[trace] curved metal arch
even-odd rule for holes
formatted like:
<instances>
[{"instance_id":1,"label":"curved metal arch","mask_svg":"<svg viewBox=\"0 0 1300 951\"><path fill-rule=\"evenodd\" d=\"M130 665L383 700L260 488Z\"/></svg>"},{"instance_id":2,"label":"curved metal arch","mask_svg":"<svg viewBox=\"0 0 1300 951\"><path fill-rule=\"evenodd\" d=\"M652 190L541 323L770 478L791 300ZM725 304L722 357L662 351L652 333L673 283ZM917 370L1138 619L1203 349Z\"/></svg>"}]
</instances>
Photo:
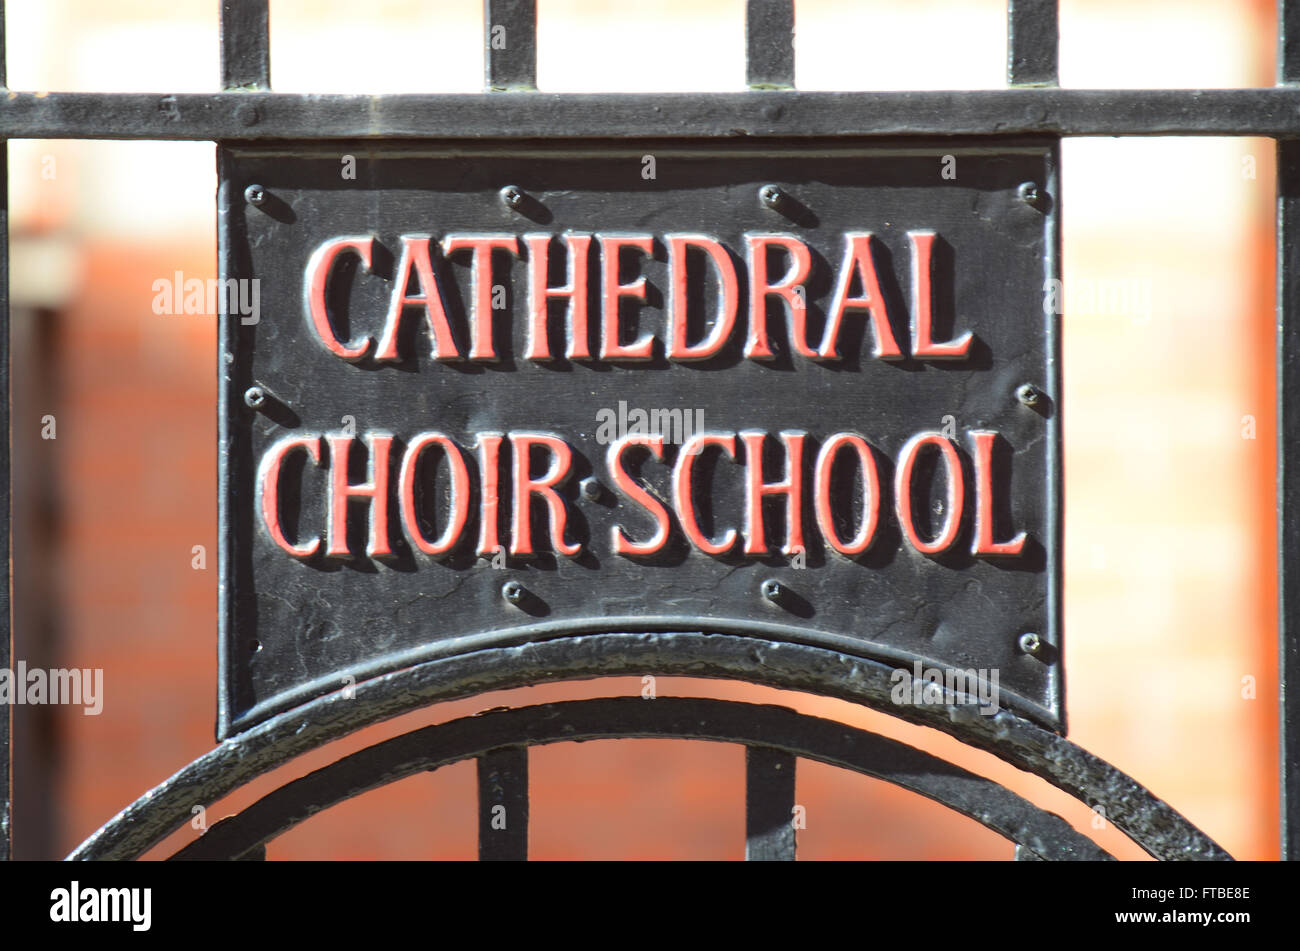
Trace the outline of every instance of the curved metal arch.
<instances>
[{"instance_id":1,"label":"curved metal arch","mask_svg":"<svg viewBox=\"0 0 1300 951\"><path fill-rule=\"evenodd\" d=\"M1114 859L1066 822L994 782L903 743L830 720L802 714L784 707L712 699L660 698L649 704L637 696L573 701L494 711L412 731L352 754L278 788L236 815L225 819L171 857L177 859L215 859L240 857L322 810L367 791L424 771L431 770L508 746L536 746L561 742L646 737L716 741L775 749L881 779L924 796L977 821L1039 857L1048 860Z\"/></svg>"},{"instance_id":2,"label":"curved metal arch","mask_svg":"<svg viewBox=\"0 0 1300 951\"><path fill-rule=\"evenodd\" d=\"M602 617L536 621L528 625L471 635L459 636L373 659L357 665L339 669L254 704L233 722L233 732L219 736L219 740L247 730L268 718L337 691L347 675L354 684L442 658L559 639L603 635L660 633L673 637L681 637L683 618L653 615L637 616L611 615ZM731 635L761 642L800 644L862 658L911 672L918 661L925 667L942 667L941 661L923 651L901 649L848 636L780 621L709 617L706 629L694 631L711 635ZM1052 730L1063 733L1063 722L1058 722L1058 714L1003 686L999 688L999 705Z\"/></svg>"},{"instance_id":3,"label":"curved metal arch","mask_svg":"<svg viewBox=\"0 0 1300 951\"><path fill-rule=\"evenodd\" d=\"M1040 777L1083 802L1103 808L1106 818L1157 859L1231 859L1227 853L1175 810L1127 775L1069 741L1005 710L986 718L968 706L895 705L891 700L893 669L881 663L813 646L699 632L609 633L560 638L433 660L355 685L350 700L339 692L302 704L220 744L127 807L72 852L69 859L124 859L138 856L190 818L193 804L210 804L259 775L303 753L369 725L436 702L545 682L650 673L735 680L849 700L939 730Z\"/></svg>"}]
</instances>

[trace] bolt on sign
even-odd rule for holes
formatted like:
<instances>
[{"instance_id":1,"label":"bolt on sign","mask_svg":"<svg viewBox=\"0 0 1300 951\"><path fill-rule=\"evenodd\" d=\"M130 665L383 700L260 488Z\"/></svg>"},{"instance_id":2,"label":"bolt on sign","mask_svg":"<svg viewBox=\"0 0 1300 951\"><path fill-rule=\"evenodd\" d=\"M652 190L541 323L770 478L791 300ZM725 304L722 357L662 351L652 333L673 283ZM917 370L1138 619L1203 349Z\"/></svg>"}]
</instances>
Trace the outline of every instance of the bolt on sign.
<instances>
[{"instance_id":1,"label":"bolt on sign","mask_svg":"<svg viewBox=\"0 0 1300 951\"><path fill-rule=\"evenodd\" d=\"M898 665L998 671L1001 703L1047 726L1064 728L1060 648L1060 458L1057 287L1056 154L1053 143L952 140L928 149L914 144L799 148L525 143L503 150L410 145L340 154L305 145L222 148L222 278L259 282L261 319L223 316L222 397L223 612L220 735L231 735L304 700L431 657L592 632L707 631L816 644Z\"/></svg>"}]
</instances>

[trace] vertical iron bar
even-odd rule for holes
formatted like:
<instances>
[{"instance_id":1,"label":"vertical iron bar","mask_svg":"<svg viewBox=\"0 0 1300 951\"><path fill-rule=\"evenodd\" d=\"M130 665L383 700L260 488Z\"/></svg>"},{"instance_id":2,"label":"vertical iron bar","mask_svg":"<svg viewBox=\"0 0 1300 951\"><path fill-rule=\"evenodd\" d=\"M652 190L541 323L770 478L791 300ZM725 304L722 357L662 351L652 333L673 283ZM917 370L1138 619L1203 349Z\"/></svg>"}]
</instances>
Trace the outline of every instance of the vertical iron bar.
<instances>
[{"instance_id":1,"label":"vertical iron bar","mask_svg":"<svg viewBox=\"0 0 1300 951\"><path fill-rule=\"evenodd\" d=\"M746 0L747 84L750 88L777 89L793 89L795 80L794 43L794 0Z\"/></svg>"},{"instance_id":2,"label":"vertical iron bar","mask_svg":"<svg viewBox=\"0 0 1300 951\"><path fill-rule=\"evenodd\" d=\"M8 172L7 140L0 139L0 384L3 388L2 408L0 412L0 490L0 517L4 526L0 531L0 669L12 670L11 551L12 508L10 459L11 455L10 416L11 409L9 292L8 271L9 267ZM0 706L0 862L11 857L11 740L12 734L11 705L3 702ZM3 73L3 45L0 41L0 73ZM0 23L4 20L3 4L0 0Z\"/></svg>"},{"instance_id":3,"label":"vertical iron bar","mask_svg":"<svg viewBox=\"0 0 1300 951\"><path fill-rule=\"evenodd\" d=\"M478 758L479 838L479 859L485 861L526 861L528 853L529 793L528 770L528 749L524 747L508 747L490 751Z\"/></svg>"},{"instance_id":4,"label":"vertical iron bar","mask_svg":"<svg viewBox=\"0 0 1300 951\"><path fill-rule=\"evenodd\" d=\"M1277 454L1279 610L1278 616L1279 662L1280 843L1282 860L1300 860L1300 636L1300 299L1296 277L1300 272L1300 139L1277 142L1277 395L1278 437ZM1300 0L1278 0L1278 83L1295 82L1300 75Z\"/></svg>"},{"instance_id":5,"label":"vertical iron bar","mask_svg":"<svg viewBox=\"0 0 1300 951\"><path fill-rule=\"evenodd\" d=\"M536 0L484 0L485 74L485 89L490 92L513 91L530 91L536 89Z\"/></svg>"},{"instance_id":6,"label":"vertical iron bar","mask_svg":"<svg viewBox=\"0 0 1300 951\"><path fill-rule=\"evenodd\" d=\"M1278 446L1279 640L1279 723L1281 851L1283 859L1300 860L1300 696L1295 685L1300 684L1300 293L1295 276L1300 275L1300 140L1278 141L1278 250L1277 269L1278 291Z\"/></svg>"},{"instance_id":7,"label":"vertical iron bar","mask_svg":"<svg viewBox=\"0 0 1300 951\"><path fill-rule=\"evenodd\" d=\"M0 532L0 669L12 670L11 551L12 518L10 457L11 453L10 418L12 396L10 388L10 333L8 285L9 256L8 183L8 162L7 139L0 139L0 383L3 389L3 407L0 412L0 493L2 528ZM12 801L11 760L12 727L11 704L0 704L0 861L9 861L12 849L11 807ZM0 88L7 87L7 62L4 0L0 0Z\"/></svg>"},{"instance_id":8,"label":"vertical iron bar","mask_svg":"<svg viewBox=\"0 0 1300 951\"><path fill-rule=\"evenodd\" d=\"M222 88L227 90L242 89L270 90L269 11L269 0L222 0L220 20Z\"/></svg>"},{"instance_id":9,"label":"vertical iron bar","mask_svg":"<svg viewBox=\"0 0 1300 951\"><path fill-rule=\"evenodd\" d=\"M1008 0L1007 29L1008 83L1014 86L1056 86L1058 82L1058 0Z\"/></svg>"},{"instance_id":10,"label":"vertical iron bar","mask_svg":"<svg viewBox=\"0 0 1300 951\"><path fill-rule=\"evenodd\" d=\"M1278 10L1277 14L1278 30L1277 84L1300 83L1300 0L1278 0Z\"/></svg>"},{"instance_id":11,"label":"vertical iron bar","mask_svg":"<svg viewBox=\"0 0 1300 951\"><path fill-rule=\"evenodd\" d=\"M746 861L793 861L795 857L795 755L784 751L765 747L746 747Z\"/></svg>"}]
</instances>

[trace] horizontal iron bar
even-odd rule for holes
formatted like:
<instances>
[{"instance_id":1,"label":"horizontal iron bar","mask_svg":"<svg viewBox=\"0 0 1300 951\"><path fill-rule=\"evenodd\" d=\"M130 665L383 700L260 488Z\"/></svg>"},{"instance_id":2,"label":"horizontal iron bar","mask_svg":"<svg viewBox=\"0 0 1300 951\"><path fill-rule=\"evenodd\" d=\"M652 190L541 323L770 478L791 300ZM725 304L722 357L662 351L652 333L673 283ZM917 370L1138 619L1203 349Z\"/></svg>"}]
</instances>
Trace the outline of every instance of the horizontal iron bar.
<instances>
[{"instance_id":1,"label":"horizontal iron bar","mask_svg":"<svg viewBox=\"0 0 1300 951\"><path fill-rule=\"evenodd\" d=\"M10 92L0 99L0 138L50 138L220 140L415 138L482 140L511 138L800 137L998 135L1053 134L1069 136L1159 135L1242 135L1300 138L1300 86L1250 89L1186 90L1100 90L1037 88L970 91L844 92L761 91L701 94L410 94L375 96L240 92L179 95Z\"/></svg>"}]
</instances>

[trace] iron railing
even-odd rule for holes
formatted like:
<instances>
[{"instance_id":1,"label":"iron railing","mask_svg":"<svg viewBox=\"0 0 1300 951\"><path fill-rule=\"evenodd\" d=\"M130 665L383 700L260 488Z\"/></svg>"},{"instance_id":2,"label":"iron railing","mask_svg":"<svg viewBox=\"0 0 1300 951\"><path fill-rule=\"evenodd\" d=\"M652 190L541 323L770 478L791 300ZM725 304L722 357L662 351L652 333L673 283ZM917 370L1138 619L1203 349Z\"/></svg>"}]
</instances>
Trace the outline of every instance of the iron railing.
<instances>
[{"instance_id":1,"label":"iron railing","mask_svg":"<svg viewBox=\"0 0 1300 951\"><path fill-rule=\"evenodd\" d=\"M212 140L218 144L302 140L599 140L744 138L777 144L853 138L987 136L1263 136L1278 139L1278 453L1282 856L1300 858L1300 697L1285 690L1300 674L1300 394L1300 87L1300 0L1279 0L1278 81L1274 88L1219 90L1090 90L1057 88L1057 0L1008 0L1008 90L943 92L797 92L794 88L793 0L747 0L747 92L661 95L547 94L536 91L536 0L485 0L485 85L490 95L302 95L271 92L268 0L221 0L222 89L214 94L116 94L10 91L0 101L0 138ZM1227 855L1137 783L1055 734L1017 717L958 723L925 708L902 711L888 704L888 669L881 664L791 644L766 649L760 664L744 638L683 632L565 639L443 659L356 685L356 700L343 709L333 696L312 700L228 740L121 813L73 854L78 858L136 857L188 819L196 795L209 802L299 753L422 704L526 683L646 671L734 678L854 700L948 732L1091 802L1157 858L1221 858ZM483 858L526 858L527 819L498 836L485 821L493 805L505 803L527 817L527 746L565 739L617 736L675 736L745 744L748 752L747 854L755 858L793 858L794 757L807 756L890 779L973 816L1018 842L1017 857L1086 857L1100 850L1002 788L891 741L781 710L702 700L598 700L505 712L418 731L357 753L277 791L183 850L181 855L259 856L264 841L320 808L410 772L469 757L479 760L480 853ZM10 709L0 704L0 858L8 858L10 843ZM0 580L0 667L10 667L12 652L9 561ZM1 373L9 381L7 268L0 269ZM11 512L8 438L0 458L0 493ZM0 251L7 262L7 208L0 205ZM504 48L490 41L494 26L516 39ZM9 435L9 399L0 402L0 424ZM4 84L3 35L0 31L0 84Z\"/></svg>"}]
</instances>

